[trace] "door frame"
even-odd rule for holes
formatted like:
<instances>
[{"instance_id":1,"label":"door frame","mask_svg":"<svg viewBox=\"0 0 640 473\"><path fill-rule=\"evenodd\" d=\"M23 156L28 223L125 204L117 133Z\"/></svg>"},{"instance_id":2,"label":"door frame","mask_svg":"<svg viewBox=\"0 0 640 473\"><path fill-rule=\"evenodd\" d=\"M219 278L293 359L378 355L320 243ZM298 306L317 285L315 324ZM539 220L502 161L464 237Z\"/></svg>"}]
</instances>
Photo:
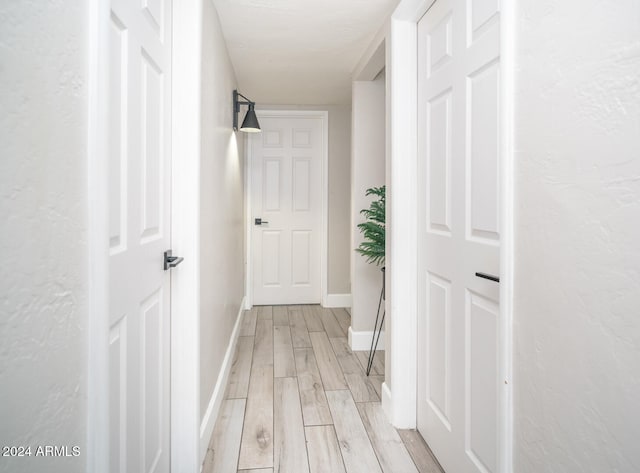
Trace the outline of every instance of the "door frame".
<instances>
[{"instance_id":1,"label":"door frame","mask_svg":"<svg viewBox=\"0 0 640 473\"><path fill-rule=\"evenodd\" d=\"M390 137L391 193L389 259L387 270L390 299L387 303L391 315L390 346L391 386L384 386L383 407L394 425L399 428L415 428L417 419L417 302L418 298L416 253L418 244L416 220L417 210L417 108L417 23L437 0L402 0L392 15L390 33ZM501 152L500 215L501 236L500 265L500 361L499 372L504 384L499 394L502 414L499 423L499 457L500 471L512 472L513 428L512 324L513 316L514 204L513 198L514 166L513 121L515 54L515 6L505 0L501 5L501 27L500 148Z\"/></svg>"},{"instance_id":2,"label":"door frame","mask_svg":"<svg viewBox=\"0 0 640 473\"><path fill-rule=\"evenodd\" d=\"M321 229L321 260L320 265L321 303L324 307L328 305L328 181L328 111L318 110L256 110L257 118L319 118L322 122L322 141L323 149L321 155L321 202L322 207L321 212L322 216ZM253 288L252 239L253 230L252 217L251 181L252 177L251 167L252 153L249 140L250 135L246 134L245 139L245 207L246 250L245 309L249 310L253 305Z\"/></svg>"},{"instance_id":3,"label":"door frame","mask_svg":"<svg viewBox=\"0 0 640 473\"><path fill-rule=\"evenodd\" d=\"M172 46L172 204L171 234L173 251L185 257L185 263L171 274L171 312L180 316L171 316L171 372L170 453L171 471L200 471L199 352L199 176L200 154L200 83L202 6L200 0L174 0L172 7L173 17ZM87 369L88 373L87 430L87 471L109 473L109 351L108 328L109 273L108 234L108 120L107 111L110 11L109 0L90 0L88 11L88 79L87 140L88 230L89 316Z\"/></svg>"},{"instance_id":4,"label":"door frame","mask_svg":"<svg viewBox=\"0 0 640 473\"><path fill-rule=\"evenodd\" d=\"M108 116L104 112L107 108L108 86L108 42L110 9L108 0L91 0L89 4L88 62L87 159L87 180L89 201L88 216L88 282L89 294L87 385L88 394L87 405L87 447L86 470L98 473L109 473L109 466L109 342L108 337L109 319L108 304L109 298L108 247L108 156L107 152L108 134Z\"/></svg>"}]
</instances>

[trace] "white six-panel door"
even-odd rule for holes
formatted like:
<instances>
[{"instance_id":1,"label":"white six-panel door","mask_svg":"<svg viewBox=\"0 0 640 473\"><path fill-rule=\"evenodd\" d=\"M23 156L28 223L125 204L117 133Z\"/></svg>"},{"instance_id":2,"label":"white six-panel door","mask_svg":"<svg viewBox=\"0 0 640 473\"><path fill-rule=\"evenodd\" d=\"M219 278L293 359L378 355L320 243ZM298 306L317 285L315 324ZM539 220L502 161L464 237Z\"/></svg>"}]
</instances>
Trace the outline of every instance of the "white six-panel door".
<instances>
[{"instance_id":1,"label":"white six-panel door","mask_svg":"<svg viewBox=\"0 0 640 473\"><path fill-rule=\"evenodd\" d=\"M419 296L418 427L446 471L450 473L501 472L499 457L500 442L498 426L501 407L499 400L499 283L475 276L476 271L499 277L500 260L499 141L500 16L498 0L438 0L418 23L418 75L419 241Z\"/></svg>"},{"instance_id":2,"label":"white six-panel door","mask_svg":"<svg viewBox=\"0 0 640 473\"><path fill-rule=\"evenodd\" d=\"M109 59L109 255L110 286L109 291L109 384L110 472L168 472L170 455L169 409L170 379L170 275L163 268L163 252L170 247L170 230L171 112L171 0L111 0Z\"/></svg>"},{"instance_id":3,"label":"white six-panel door","mask_svg":"<svg viewBox=\"0 0 640 473\"><path fill-rule=\"evenodd\" d=\"M251 136L249 141L251 162L251 201L253 296L253 304L292 304L319 303L321 299L322 194L324 139L324 123L322 118L299 116L259 116L262 133ZM256 217L267 223L255 224Z\"/></svg>"}]
</instances>

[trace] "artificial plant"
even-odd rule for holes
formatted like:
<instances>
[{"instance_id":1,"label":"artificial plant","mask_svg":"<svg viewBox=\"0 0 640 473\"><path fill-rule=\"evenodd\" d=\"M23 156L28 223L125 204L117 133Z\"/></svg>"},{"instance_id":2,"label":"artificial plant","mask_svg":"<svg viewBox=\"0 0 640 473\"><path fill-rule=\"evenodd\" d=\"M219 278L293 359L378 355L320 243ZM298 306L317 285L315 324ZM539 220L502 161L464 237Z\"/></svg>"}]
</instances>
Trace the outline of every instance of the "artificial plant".
<instances>
[{"instance_id":1,"label":"artificial plant","mask_svg":"<svg viewBox=\"0 0 640 473\"><path fill-rule=\"evenodd\" d=\"M364 240L359 246L356 251L364 256L367 262L379 265L384 265L385 259L385 198L386 190L384 186L379 187L373 187L366 190L366 196L373 195L378 198L372 201L369 208L359 211L366 219L366 221L357 225L358 228L363 235Z\"/></svg>"}]
</instances>

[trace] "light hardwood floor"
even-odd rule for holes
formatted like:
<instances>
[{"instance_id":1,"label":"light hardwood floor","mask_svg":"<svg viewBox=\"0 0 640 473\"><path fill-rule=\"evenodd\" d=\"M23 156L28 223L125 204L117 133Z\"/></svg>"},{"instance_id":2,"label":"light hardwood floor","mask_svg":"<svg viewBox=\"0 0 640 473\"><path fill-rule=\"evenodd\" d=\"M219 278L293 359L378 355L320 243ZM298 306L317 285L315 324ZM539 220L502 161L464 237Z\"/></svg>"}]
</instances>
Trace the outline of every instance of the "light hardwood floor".
<instances>
[{"instance_id":1,"label":"light hardwood floor","mask_svg":"<svg viewBox=\"0 0 640 473\"><path fill-rule=\"evenodd\" d=\"M365 375L367 352L351 352L346 338L351 316L346 309L327 309L313 305L298 306L261 306L245 312L227 390L202 469L202 473L376 473L443 473L421 436L415 431L398 431L388 423L380 405L381 385L384 379L384 357L382 351L376 354L371 377Z\"/></svg>"}]
</instances>

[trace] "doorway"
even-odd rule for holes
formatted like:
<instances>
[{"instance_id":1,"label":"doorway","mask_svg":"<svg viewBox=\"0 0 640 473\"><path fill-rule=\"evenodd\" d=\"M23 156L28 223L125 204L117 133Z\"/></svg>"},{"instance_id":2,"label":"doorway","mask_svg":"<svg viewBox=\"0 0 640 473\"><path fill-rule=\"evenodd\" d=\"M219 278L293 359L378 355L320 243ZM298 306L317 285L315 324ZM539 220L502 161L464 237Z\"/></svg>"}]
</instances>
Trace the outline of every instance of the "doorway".
<instances>
[{"instance_id":1,"label":"doorway","mask_svg":"<svg viewBox=\"0 0 640 473\"><path fill-rule=\"evenodd\" d=\"M247 291L251 305L320 303L326 299L327 285L327 171L328 155L327 112L309 111L256 111L263 133L248 136L247 157L247 184L249 191L247 217L248 264Z\"/></svg>"},{"instance_id":2,"label":"doorway","mask_svg":"<svg viewBox=\"0 0 640 473\"><path fill-rule=\"evenodd\" d=\"M501 238L501 197L500 18L499 5L492 1L466 2L455 0L437 0L417 23L418 171L418 366L417 427L446 471L468 473L505 472L505 433L501 428L501 420L510 416L502 394L507 381L502 370L507 353L502 350L503 326L500 304Z\"/></svg>"},{"instance_id":3,"label":"doorway","mask_svg":"<svg viewBox=\"0 0 640 473\"><path fill-rule=\"evenodd\" d=\"M390 79L390 189L393 198L388 202L390 223L388 252L393 261L386 270L393 323L389 335L391 344L388 402L382 402L387 414L397 428L416 428L418 400L418 346L426 342L418 334L418 301L425 288L418 286L418 229L417 220L425 217L419 214L417 202L425 198L425 189L418 186L418 137L423 131L418 128L418 23L435 2L431 0L403 0L392 15L389 33L390 55L389 73ZM496 18L491 12L491 4L495 12L496 4L489 2L473 2L474 11L466 12L472 16L460 19L467 28L476 14L475 38L497 25L500 39L499 127L498 146L500 151L499 210L500 253L499 316L499 358L497 370L500 383L498 390L500 409L497 428L499 440L498 471L509 471L512 460L512 412L511 337L513 286L513 148L512 138L514 53L514 10L508 2L499 5L500 13ZM484 16L486 21L477 22ZM445 29L445 39L449 32Z\"/></svg>"},{"instance_id":4,"label":"doorway","mask_svg":"<svg viewBox=\"0 0 640 473\"><path fill-rule=\"evenodd\" d=\"M171 3L153 4L142 10L127 1L111 0L110 5L109 52L109 106L108 110L109 136L108 206L109 210L109 372L110 464L113 471L138 470L162 473L170 471L170 395L171 283L169 267L163 265L164 253L171 248L171 70L172 57Z\"/></svg>"},{"instance_id":5,"label":"doorway","mask_svg":"<svg viewBox=\"0 0 640 473\"><path fill-rule=\"evenodd\" d=\"M200 95L198 86L201 36L195 25L201 23L200 11L181 4L149 2L135 12L123 1L91 0L88 146L89 150L88 175L90 200L90 226L88 235L90 251L90 300L91 310L89 364L89 435L87 453L87 469L99 472L114 471L130 463L162 469L195 469L199 463L197 434L201 419L197 404L198 374L192 367L198 366L197 275L198 247L193 237L198 226L197 214L192 210L198 205L197 181L199 161L200 137L198 133ZM149 247L162 243L160 254L149 251L149 261L131 261L131 267L154 268L157 291L141 297L131 322L122 317L122 300L110 308L114 296L110 288L112 257L117 257L130 246L128 235ZM135 404L131 401L131 409L140 412L133 428L126 425L127 413L123 407L130 403L128 389L149 390L149 385L158 387L154 401ZM174 248L186 261L169 277L162 266L169 235ZM110 202L130 198L136 191L145 204L135 215L143 220L131 224L122 211L128 206ZM142 151L143 160L138 155L137 176L124 173L126 154L135 147ZM133 333L143 334L140 312L145 312L147 335L162 333L159 339L133 340L138 345L124 345ZM143 429L157 435L146 443L143 453L138 440ZM142 355L152 364L137 380L133 374L140 371ZM115 84L141 88L141 93L126 95ZM133 132L121 119L129 119L128 110L140 112L131 125ZM140 356L129 371L124 358L135 355L137 346ZM139 452L128 459L122 445L135 445ZM169 303L171 311L182 316L171 320L171 331L167 332ZM171 165L168 158L179 153L181 158L179 167ZM137 180L138 186L120 186L126 179ZM153 311L161 308L164 316L156 318ZM171 377L167 373L166 355L171 365ZM162 96L162 107L157 107L160 100L147 99ZM153 207L154 196L163 203ZM139 185L143 175L149 185ZM171 296L167 305L169 279ZM143 40L133 33L142 31ZM118 185L109 175L118 176ZM139 80L132 85L130 75ZM166 218L167 212L179 218ZM162 412L152 413L158 405ZM138 142L124 145L130 139ZM158 356L154 367L151 359Z\"/></svg>"}]
</instances>

